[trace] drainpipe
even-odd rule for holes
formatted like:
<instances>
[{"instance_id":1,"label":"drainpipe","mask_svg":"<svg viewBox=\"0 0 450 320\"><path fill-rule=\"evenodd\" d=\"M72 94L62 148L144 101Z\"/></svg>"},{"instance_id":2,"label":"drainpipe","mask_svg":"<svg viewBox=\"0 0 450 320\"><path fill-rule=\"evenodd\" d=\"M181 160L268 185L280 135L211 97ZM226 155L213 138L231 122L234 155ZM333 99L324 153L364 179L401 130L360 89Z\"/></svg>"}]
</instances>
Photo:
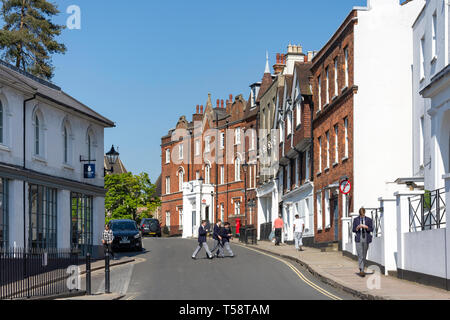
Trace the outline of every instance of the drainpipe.
<instances>
[{"instance_id":1,"label":"drainpipe","mask_svg":"<svg viewBox=\"0 0 450 320\"><path fill-rule=\"evenodd\" d=\"M37 98L35 93L32 98L24 100L23 103L23 169L25 172L26 168L26 106L27 102L31 101ZM25 228L26 222L26 204L25 193L26 189L25 185L26 183L24 178L23 183L23 241L24 250L26 247L26 226Z\"/></svg>"}]
</instances>

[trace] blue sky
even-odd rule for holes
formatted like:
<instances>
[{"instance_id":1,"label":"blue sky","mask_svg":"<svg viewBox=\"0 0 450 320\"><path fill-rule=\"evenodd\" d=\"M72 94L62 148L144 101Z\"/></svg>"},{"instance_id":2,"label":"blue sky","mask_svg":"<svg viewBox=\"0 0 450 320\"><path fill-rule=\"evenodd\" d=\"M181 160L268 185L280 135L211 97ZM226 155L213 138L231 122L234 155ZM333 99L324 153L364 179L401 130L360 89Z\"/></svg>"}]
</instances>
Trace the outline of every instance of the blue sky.
<instances>
[{"instance_id":1,"label":"blue sky","mask_svg":"<svg viewBox=\"0 0 450 320\"><path fill-rule=\"evenodd\" d=\"M69 5L78 5L81 9L81 30L65 30L60 39L67 45L67 54L54 56L55 76L53 81L74 97L116 122L117 127L105 131L105 152L113 144L120 147L121 158L128 170L137 173L146 171L155 182L160 173L160 139L170 128L174 127L179 117L184 114L190 119L196 105L205 104L210 91L214 102L217 98L226 100L230 92L234 96L242 93L246 99L249 94L249 84L261 79L265 64L265 52L269 52L270 64L274 65L275 53L284 53L289 42L302 45L305 51L318 50L325 44L353 7L367 4L365 0L286 0L282 2L261 0L227 1L204 0L178 1L145 1L66 0L56 1L61 12L55 21L64 24L68 16L66 10Z\"/></svg>"}]
</instances>

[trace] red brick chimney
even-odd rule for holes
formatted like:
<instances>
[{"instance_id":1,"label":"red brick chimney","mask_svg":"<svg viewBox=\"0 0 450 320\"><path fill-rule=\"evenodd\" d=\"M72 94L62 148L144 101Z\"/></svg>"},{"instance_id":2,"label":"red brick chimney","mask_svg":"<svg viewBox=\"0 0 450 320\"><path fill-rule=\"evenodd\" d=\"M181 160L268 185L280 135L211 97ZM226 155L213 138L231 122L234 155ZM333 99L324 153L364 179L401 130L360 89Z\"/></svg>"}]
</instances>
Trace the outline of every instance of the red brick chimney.
<instances>
[{"instance_id":1,"label":"red brick chimney","mask_svg":"<svg viewBox=\"0 0 450 320\"><path fill-rule=\"evenodd\" d=\"M196 114L199 114L199 105L197 105L196 108Z\"/></svg>"},{"instance_id":2,"label":"red brick chimney","mask_svg":"<svg viewBox=\"0 0 450 320\"><path fill-rule=\"evenodd\" d=\"M220 99L217 99L216 103L217 101L217 108L220 108Z\"/></svg>"},{"instance_id":3,"label":"red brick chimney","mask_svg":"<svg viewBox=\"0 0 450 320\"><path fill-rule=\"evenodd\" d=\"M232 103L233 101L233 96L231 93L229 96L229 102Z\"/></svg>"},{"instance_id":4,"label":"red brick chimney","mask_svg":"<svg viewBox=\"0 0 450 320\"><path fill-rule=\"evenodd\" d=\"M283 72L285 65L285 56L286 55L277 53L276 58L276 63L273 67L274 71L275 74L279 74Z\"/></svg>"},{"instance_id":5,"label":"red brick chimney","mask_svg":"<svg viewBox=\"0 0 450 320\"><path fill-rule=\"evenodd\" d=\"M224 101L222 98L221 103L221 107L223 110L224 106Z\"/></svg>"},{"instance_id":6,"label":"red brick chimney","mask_svg":"<svg viewBox=\"0 0 450 320\"><path fill-rule=\"evenodd\" d=\"M201 105L200 108L200 113L203 114L203 105Z\"/></svg>"}]
</instances>

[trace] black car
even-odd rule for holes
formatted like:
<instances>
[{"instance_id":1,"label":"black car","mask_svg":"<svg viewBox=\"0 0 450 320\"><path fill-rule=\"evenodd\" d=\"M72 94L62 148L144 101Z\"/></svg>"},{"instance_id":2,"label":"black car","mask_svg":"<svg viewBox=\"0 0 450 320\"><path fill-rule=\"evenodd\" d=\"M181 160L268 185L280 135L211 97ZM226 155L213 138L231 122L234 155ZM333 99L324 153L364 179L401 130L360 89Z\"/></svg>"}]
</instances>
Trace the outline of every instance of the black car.
<instances>
[{"instance_id":1,"label":"black car","mask_svg":"<svg viewBox=\"0 0 450 320\"><path fill-rule=\"evenodd\" d=\"M112 244L113 250L122 249L129 249L138 251L142 251L142 237L140 232L135 221L131 220L127 220L114 220L110 221L109 226L113 233L114 239Z\"/></svg>"},{"instance_id":2,"label":"black car","mask_svg":"<svg viewBox=\"0 0 450 320\"><path fill-rule=\"evenodd\" d=\"M161 226L158 220L150 218L146 218L141 221L140 228L141 231L143 236L146 235L156 236L161 237Z\"/></svg>"}]
</instances>

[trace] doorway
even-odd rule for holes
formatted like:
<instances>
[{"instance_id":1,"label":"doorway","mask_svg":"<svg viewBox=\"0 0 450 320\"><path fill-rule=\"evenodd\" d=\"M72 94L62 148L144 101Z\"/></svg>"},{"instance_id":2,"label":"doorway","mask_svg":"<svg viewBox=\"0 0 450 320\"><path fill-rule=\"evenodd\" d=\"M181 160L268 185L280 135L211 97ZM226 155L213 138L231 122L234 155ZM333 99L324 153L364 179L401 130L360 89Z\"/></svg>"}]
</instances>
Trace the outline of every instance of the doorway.
<instances>
[{"instance_id":1,"label":"doorway","mask_svg":"<svg viewBox=\"0 0 450 320\"><path fill-rule=\"evenodd\" d=\"M334 236L334 241L339 241L339 216L338 197L334 195L330 200L332 208L333 216Z\"/></svg>"}]
</instances>

